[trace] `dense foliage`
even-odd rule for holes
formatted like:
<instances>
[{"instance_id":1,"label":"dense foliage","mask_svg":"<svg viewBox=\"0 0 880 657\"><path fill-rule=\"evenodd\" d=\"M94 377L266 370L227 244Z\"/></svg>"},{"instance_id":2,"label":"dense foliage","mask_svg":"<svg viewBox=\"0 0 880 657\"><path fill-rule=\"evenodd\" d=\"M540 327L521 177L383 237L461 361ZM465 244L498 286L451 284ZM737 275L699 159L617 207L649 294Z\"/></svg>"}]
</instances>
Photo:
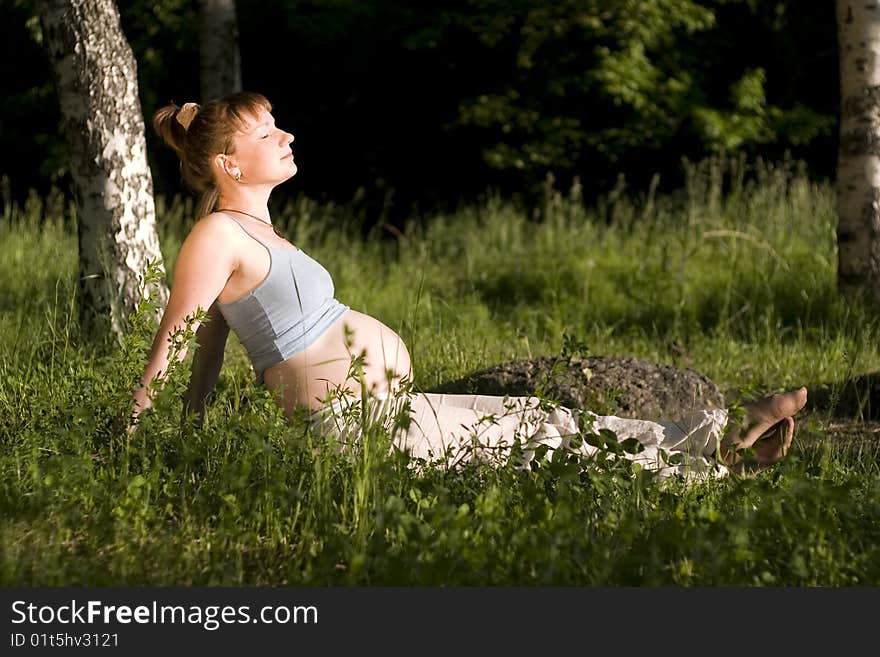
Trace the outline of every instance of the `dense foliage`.
<instances>
[{"instance_id":1,"label":"dense foliage","mask_svg":"<svg viewBox=\"0 0 880 657\"><path fill-rule=\"evenodd\" d=\"M588 197L610 189L621 171L641 186L657 171L670 189L680 184L679 158L739 149L776 160L789 148L819 176L834 175L838 93L834 3L799 3L792 0L561 0L550 4L536 0L450 0L413 3L393 0L238 2L244 87L265 92L276 105L279 122L297 133L298 187L314 197L343 201L361 197L372 216L391 205L402 218L414 202L424 208L456 203L492 188L535 201L548 171L566 184L578 176ZM7 53L0 64L3 120L0 129L0 171L8 174L19 199L30 185L46 190L46 180L66 184L66 158L57 130L58 112L31 0L1 0ZM198 100L197 3L174 0L119 0L123 26L138 61L141 99L147 117L164 102ZM181 190L175 158L149 135L150 155L158 192L173 193Z\"/></svg>"}]
</instances>

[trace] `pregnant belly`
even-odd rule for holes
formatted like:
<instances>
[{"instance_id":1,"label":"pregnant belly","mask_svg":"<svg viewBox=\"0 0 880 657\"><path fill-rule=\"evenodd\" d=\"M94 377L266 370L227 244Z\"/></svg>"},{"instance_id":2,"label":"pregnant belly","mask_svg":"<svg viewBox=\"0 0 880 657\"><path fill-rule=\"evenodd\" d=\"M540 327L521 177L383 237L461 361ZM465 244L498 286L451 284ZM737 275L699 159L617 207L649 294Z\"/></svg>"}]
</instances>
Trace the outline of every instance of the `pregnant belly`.
<instances>
[{"instance_id":1,"label":"pregnant belly","mask_svg":"<svg viewBox=\"0 0 880 657\"><path fill-rule=\"evenodd\" d=\"M349 309L312 344L305 350L266 370L264 376L265 385L275 393L276 400L290 418L298 408L318 409L329 391L341 388L360 395L360 382L352 376L352 358L362 367L364 381L368 389L377 392L393 391L404 377L411 379L412 373L409 353L401 338L391 329L371 316Z\"/></svg>"}]
</instances>

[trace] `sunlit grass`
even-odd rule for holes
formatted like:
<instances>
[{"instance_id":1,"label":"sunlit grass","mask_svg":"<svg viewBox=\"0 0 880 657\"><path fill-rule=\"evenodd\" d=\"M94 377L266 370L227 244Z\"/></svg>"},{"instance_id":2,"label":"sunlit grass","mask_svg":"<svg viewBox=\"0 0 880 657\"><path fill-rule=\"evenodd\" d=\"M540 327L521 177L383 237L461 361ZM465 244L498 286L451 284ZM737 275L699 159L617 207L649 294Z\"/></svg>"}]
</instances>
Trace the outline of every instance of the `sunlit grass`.
<instances>
[{"instance_id":1,"label":"sunlit grass","mask_svg":"<svg viewBox=\"0 0 880 657\"><path fill-rule=\"evenodd\" d=\"M266 391L257 387L242 346L231 336L218 389L201 430L180 423L180 391L186 384L186 366L176 370L133 440L122 431L129 386L141 367L151 337L147 321L134 326L125 345L100 349L80 334L76 321L76 238L72 208L57 195L4 206L0 230L0 574L1 584L301 584L876 585L880 580L878 451L868 428L853 424L847 441L828 437L829 415L819 412L805 419L796 447L787 462L757 477L666 489L633 474L626 463L584 463L575 475L562 463L547 462L529 473L503 468L417 474L385 454L381 434L368 435L359 451L340 457L324 437L286 423ZM381 320L401 334L413 355L416 387L424 390L500 361L560 353L564 335L575 336L595 355L626 354L693 368L717 381L730 399L802 384L829 383L832 394L846 381L880 369L876 319L869 309L847 305L836 293L835 210L831 185L812 182L791 163L752 166L715 160L689 167L686 187L672 196L631 189L584 205L578 188L558 191L549 180L544 206L529 216L497 196L447 215L416 217L401 231L379 228L364 240L357 208L325 205L279 193L276 218L290 239L331 271L339 300ZM158 199L159 231L168 276L192 220L189 202Z\"/></svg>"}]
</instances>

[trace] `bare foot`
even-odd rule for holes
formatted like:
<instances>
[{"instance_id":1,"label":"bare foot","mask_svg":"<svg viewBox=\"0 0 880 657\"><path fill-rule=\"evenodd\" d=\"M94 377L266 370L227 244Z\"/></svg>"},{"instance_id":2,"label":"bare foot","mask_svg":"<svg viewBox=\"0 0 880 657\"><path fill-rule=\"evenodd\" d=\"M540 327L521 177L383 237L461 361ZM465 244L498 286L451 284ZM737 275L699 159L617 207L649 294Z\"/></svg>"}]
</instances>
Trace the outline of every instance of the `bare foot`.
<instances>
[{"instance_id":1,"label":"bare foot","mask_svg":"<svg viewBox=\"0 0 880 657\"><path fill-rule=\"evenodd\" d=\"M759 470L780 460L786 455L794 437L794 423L793 416L803 408L807 400L807 389L802 387L796 390L770 396L744 405L746 413L746 428L743 434L735 429L726 435L720 446L720 455L724 463L730 466L739 465L742 459L741 451L749 449L753 450L753 456L748 466L749 470Z\"/></svg>"},{"instance_id":2,"label":"bare foot","mask_svg":"<svg viewBox=\"0 0 880 657\"><path fill-rule=\"evenodd\" d=\"M793 417L786 417L758 439L752 446L753 455L749 462L743 464L743 469L751 471L757 471L775 463L785 457L793 441L795 430L795 423Z\"/></svg>"}]
</instances>

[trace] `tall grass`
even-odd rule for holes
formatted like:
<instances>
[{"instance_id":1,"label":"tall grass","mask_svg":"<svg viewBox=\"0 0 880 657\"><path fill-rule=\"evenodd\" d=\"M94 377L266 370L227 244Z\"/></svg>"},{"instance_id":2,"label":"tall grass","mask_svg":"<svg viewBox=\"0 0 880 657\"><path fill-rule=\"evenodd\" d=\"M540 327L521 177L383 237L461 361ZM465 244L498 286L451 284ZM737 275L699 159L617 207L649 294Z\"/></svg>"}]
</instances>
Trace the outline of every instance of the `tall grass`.
<instances>
[{"instance_id":1,"label":"tall grass","mask_svg":"<svg viewBox=\"0 0 880 657\"><path fill-rule=\"evenodd\" d=\"M16 205L6 197L0 229L0 584L118 585L545 584L604 585L874 585L880 582L880 480L876 447L865 438L844 449L826 430L829 417L817 413L804 423L791 457L765 474L702 484L661 486L617 460L568 461L566 455L547 456L529 470L501 467L413 470L401 456L387 454L387 438L377 428L345 454L302 422L287 423L265 390L256 386L244 350L232 335L217 392L200 429L180 417L180 397L188 376L186 361L174 370L135 435L124 432L129 387L140 373L151 337L148 295L123 344L100 349L80 333L76 320L76 243L73 209L55 194ZM619 188L594 204L584 204L579 185L559 191L548 178L544 205L529 216L497 195L454 213L415 218L401 230L379 227L365 240L357 208L321 205L300 197L280 204L276 216L289 238L326 266L335 279L337 298L397 329L411 350L417 387L425 390L478 368L516 358L560 353L566 334L586 344L591 354L629 354L695 368L719 382L730 399L794 385L844 381L878 369L877 326L869 309L847 305L835 292L836 260L834 198L829 184L812 182L795 164L715 160L686 165L687 185L674 195ZM159 230L168 276L192 220L188 201L158 199Z\"/></svg>"}]
</instances>

